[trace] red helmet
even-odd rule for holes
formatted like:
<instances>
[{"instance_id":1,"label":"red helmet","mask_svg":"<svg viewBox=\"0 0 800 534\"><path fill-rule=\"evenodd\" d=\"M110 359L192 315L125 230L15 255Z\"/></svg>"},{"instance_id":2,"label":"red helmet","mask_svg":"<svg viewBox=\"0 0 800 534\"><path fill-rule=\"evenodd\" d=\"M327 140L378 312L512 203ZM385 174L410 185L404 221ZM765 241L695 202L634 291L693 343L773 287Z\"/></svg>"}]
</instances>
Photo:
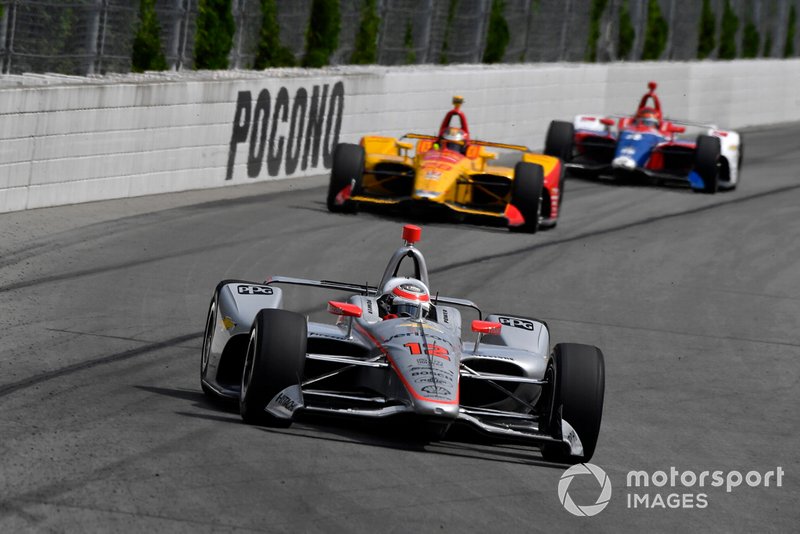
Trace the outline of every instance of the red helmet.
<instances>
[{"instance_id":1,"label":"red helmet","mask_svg":"<svg viewBox=\"0 0 800 534\"><path fill-rule=\"evenodd\" d=\"M642 126L647 126L657 128L660 126L660 122L657 111L651 108L643 108L638 110L636 115L634 119L634 124Z\"/></svg>"}]
</instances>

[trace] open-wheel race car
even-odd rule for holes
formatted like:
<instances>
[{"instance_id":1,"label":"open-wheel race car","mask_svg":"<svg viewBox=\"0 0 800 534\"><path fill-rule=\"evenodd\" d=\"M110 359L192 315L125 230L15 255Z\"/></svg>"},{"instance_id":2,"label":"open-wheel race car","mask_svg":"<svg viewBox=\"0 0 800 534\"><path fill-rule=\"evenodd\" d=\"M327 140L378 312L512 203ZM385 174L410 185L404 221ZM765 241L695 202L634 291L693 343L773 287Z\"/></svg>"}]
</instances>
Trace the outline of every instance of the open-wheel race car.
<instances>
[{"instance_id":1,"label":"open-wheel race car","mask_svg":"<svg viewBox=\"0 0 800 534\"><path fill-rule=\"evenodd\" d=\"M391 207L403 213L442 214L458 219L473 218L496 222L512 229L533 233L540 229L556 226L562 198L563 178L563 163L556 157L533 153L525 146L475 140L471 138L467 120L460 107L464 100L457 95L453 100L454 108L447 113L442 122L437 136L409 133L401 138L366 136L358 144L340 143L334 153L326 205L331 212L355 212L359 206ZM486 148L514 151L522 156L513 167L489 164L499 156ZM417 140L415 145L406 140Z\"/></svg>"},{"instance_id":2,"label":"open-wheel race car","mask_svg":"<svg viewBox=\"0 0 800 534\"><path fill-rule=\"evenodd\" d=\"M544 459L571 463L590 460L595 449L602 418L605 375L603 353L594 346L561 342L551 348L547 323L513 313L483 315L475 303L459 298L431 296L425 258L414 245L422 233L419 227L408 225L403 230L404 245L394 252L377 286L281 277L273 277L262 283L228 280L218 283L210 304L202 349L200 378L203 390L210 396L237 399L244 422L287 428L297 416L306 412L376 418L399 417L427 433L428 439L442 438L453 424L463 424L501 440L520 440L541 448ZM327 310L337 318L335 324L311 322L303 315L284 309L282 286L288 284L351 294L344 301L327 301ZM462 309L477 313L470 329L478 334L475 341L462 340ZM399 276L402 269L413 276Z\"/></svg>"},{"instance_id":3,"label":"open-wheel race car","mask_svg":"<svg viewBox=\"0 0 800 534\"><path fill-rule=\"evenodd\" d=\"M735 189L739 181L743 153L742 138L737 132L720 129L715 125L665 119L662 114L660 101L655 92L657 84L649 81L649 90L641 99L635 115L631 117L611 117L595 114L576 115L573 122L553 121L546 151L559 155L565 160L568 173L577 175L608 176L628 182L645 180L662 184L678 184L687 185L697 192L714 193L718 191ZM688 127L699 133L696 137L688 139L680 137Z\"/></svg>"}]
</instances>

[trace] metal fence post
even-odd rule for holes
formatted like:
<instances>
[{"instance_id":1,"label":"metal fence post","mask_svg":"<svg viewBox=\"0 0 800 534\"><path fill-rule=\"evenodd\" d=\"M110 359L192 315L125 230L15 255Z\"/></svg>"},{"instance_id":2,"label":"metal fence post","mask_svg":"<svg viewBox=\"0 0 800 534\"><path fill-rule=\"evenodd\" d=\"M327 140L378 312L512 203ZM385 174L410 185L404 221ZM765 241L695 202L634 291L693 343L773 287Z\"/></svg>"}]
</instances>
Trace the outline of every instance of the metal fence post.
<instances>
[{"instance_id":1,"label":"metal fence post","mask_svg":"<svg viewBox=\"0 0 800 534\"><path fill-rule=\"evenodd\" d=\"M183 64L186 41L186 30L188 27L189 5L190 0L173 0L172 16L170 17L169 22L171 29L167 34L171 36L169 42L165 49L167 52L167 57L170 58L169 70L176 71L181 70Z\"/></svg>"},{"instance_id":2,"label":"metal fence post","mask_svg":"<svg viewBox=\"0 0 800 534\"><path fill-rule=\"evenodd\" d=\"M423 17L421 26L420 35L421 44L415 48L420 49L424 52L419 55L420 63L427 63L429 59L430 49L430 41L433 12L433 0L425 0L422 10L427 15Z\"/></svg>"},{"instance_id":3,"label":"metal fence post","mask_svg":"<svg viewBox=\"0 0 800 534\"><path fill-rule=\"evenodd\" d=\"M4 13L4 33L5 53L3 69L3 73L8 74L11 72L11 68L14 44L14 39L16 27L17 0L12 0L10 13Z\"/></svg>"},{"instance_id":4,"label":"metal fence post","mask_svg":"<svg viewBox=\"0 0 800 534\"><path fill-rule=\"evenodd\" d=\"M377 55L376 64L383 64L384 53L383 52L384 37L386 33L388 24L387 17L388 8L386 4L389 0L379 0L377 5L379 16L379 35L378 33Z\"/></svg>"},{"instance_id":5,"label":"metal fence post","mask_svg":"<svg viewBox=\"0 0 800 534\"><path fill-rule=\"evenodd\" d=\"M8 10L4 10L0 19L0 43L2 43L3 51L2 58L0 58L0 72L6 73L5 68L6 58L8 50L7 48L8 24L9 21Z\"/></svg>"},{"instance_id":6,"label":"metal fence post","mask_svg":"<svg viewBox=\"0 0 800 534\"><path fill-rule=\"evenodd\" d=\"M669 12L668 35L665 52L660 59L672 59L674 51L673 46L676 22L676 0L670 0Z\"/></svg>"},{"instance_id":7,"label":"metal fence post","mask_svg":"<svg viewBox=\"0 0 800 534\"><path fill-rule=\"evenodd\" d=\"M644 0L637 0L635 3L636 9L636 13L634 22L635 30L632 61L640 60L643 52L645 37L645 33L647 29L647 7L645 4Z\"/></svg>"},{"instance_id":8,"label":"metal fence post","mask_svg":"<svg viewBox=\"0 0 800 534\"><path fill-rule=\"evenodd\" d=\"M569 22L573 11L572 6L572 0L564 0L564 13L562 25L562 30L560 38L559 57L559 61L564 61L566 57L567 37L569 26Z\"/></svg>"},{"instance_id":9,"label":"metal fence post","mask_svg":"<svg viewBox=\"0 0 800 534\"><path fill-rule=\"evenodd\" d=\"M95 72L103 73L103 62L105 51L105 45L108 22L109 0L102 0L102 4L100 17L99 38L98 50L97 54L96 63L94 67Z\"/></svg>"},{"instance_id":10,"label":"metal fence post","mask_svg":"<svg viewBox=\"0 0 800 534\"><path fill-rule=\"evenodd\" d=\"M95 64L97 60L98 46L97 48L101 13L103 0L93 0L94 8L91 14L91 18L88 27L88 31L86 37L86 48L88 60L84 72L88 75L94 74L95 70Z\"/></svg>"},{"instance_id":11,"label":"metal fence post","mask_svg":"<svg viewBox=\"0 0 800 534\"><path fill-rule=\"evenodd\" d=\"M530 37L532 22L534 11L531 7L531 2L525 2L525 18L526 16L525 35L522 52L520 55L519 60L522 64L527 61L528 47L529 47Z\"/></svg>"},{"instance_id":12,"label":"metal fence post","mask_svg":"<svg viewBox=\"0 0 800 534\"><path fill-rule=\"evenodd\" d=\"M185 0L184 4L183 17L181 23L182 28L180 34L181 36L179 46L179 52L175 70L182 70L185 59L188 36L189 21L191 9L192 0Z\"/></svg>"},{"instance_id":13,"label":"metal fence post","mask_svg":"<svg viewBox=\"0 0 800 534\"><path fill-rule=\"evenodd\" d=\"M241 68L243 39L246 30L244 20L245 4L246 0L234 0L232 7L235 24L235 42L231 52L231 62L234 68L238 69Z\"/></svg>"},{"instance_id":14,"label":"metal fence post","mask_svg":"<svg viewBox=\"0 0 800 534\"><path fill-rule=\"evenodd\" d=\"M478 31L476 33L476 40L474 54L471 60L474 63L480 63L482 60L488 37L489 21L491 14L492 5L492 0L483 0L481 7L481 17L477 23L479 27Z\"/></svg>"}]
</instances>

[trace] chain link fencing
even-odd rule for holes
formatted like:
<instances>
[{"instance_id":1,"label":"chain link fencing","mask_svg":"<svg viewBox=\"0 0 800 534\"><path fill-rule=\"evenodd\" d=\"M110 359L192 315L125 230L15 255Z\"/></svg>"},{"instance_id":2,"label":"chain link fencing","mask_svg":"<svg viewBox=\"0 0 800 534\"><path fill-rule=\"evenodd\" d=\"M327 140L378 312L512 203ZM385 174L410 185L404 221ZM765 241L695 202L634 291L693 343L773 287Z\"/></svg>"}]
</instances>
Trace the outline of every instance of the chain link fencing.
<instances>
[{"instance_id":1,"label":"chain link fencing","mask_svg":"<svg viewBox=\"0 0 800 534\"><path fill-rule=\"evenodd\" d=\"M3 73L48 72L76 75L130 71L133 42L138 24L139 0L0 0L0 57ZM504 62L607 61L641 58L647 29L649 0L608 0L597 24L598 32L595 58L588 58L591 0L502 0L503 14L510 34L504 57ZM378 63L388 65L466 63L481 62L486 45L493 0L375 0L380 21L377 48ZM759 56L782 57L786 42L792 5L800 15L800 0L727 0L739 19L736 41L741 54L744 26L752 22L759 35ZM199 0L156 0L162 47L171 70L193 69L193 51ZM661 60L690 60L696 57L702 3L698 0L656 0L669 30ZM261 0L232 0L232 11L237 28L230 56L230 68L252 69L258 45L261 25ZM276 0L281 42L301 63L313 0ZM348 64L353 53L365 0L339 0L340 28L338 47L329 60L334 64ZM619 58L619 26L623 10L627 11L635 33L630 56ZM726 0L709 0L717 21L717 44ZM793 32L794 56L800 52L800 27Z\"/></svg>"}]
</instances>

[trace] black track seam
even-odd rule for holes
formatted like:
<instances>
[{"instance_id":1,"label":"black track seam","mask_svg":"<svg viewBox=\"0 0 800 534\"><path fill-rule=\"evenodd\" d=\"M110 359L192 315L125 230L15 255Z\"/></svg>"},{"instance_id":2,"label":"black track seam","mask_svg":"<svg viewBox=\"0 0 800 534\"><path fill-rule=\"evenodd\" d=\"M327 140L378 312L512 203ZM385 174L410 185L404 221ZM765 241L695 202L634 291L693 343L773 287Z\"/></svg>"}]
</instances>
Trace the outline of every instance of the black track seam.
<instances>
[{"instance_id":1,"label":"black track seam","mask_svg":"<svg viewBox=\"0 0 800 534\"><path fill-rule=\"evenodd\" d=\"M179 336L159 342L147 344L143 346L87 361L81 362L5 385L0 386L0 397L4 397L17 391L37 385L50 380L105 364L114 363L130 359L142 355L178 345L186 341L202 338L203 333L194 333Z\"/></svg>"}]
</instances>

